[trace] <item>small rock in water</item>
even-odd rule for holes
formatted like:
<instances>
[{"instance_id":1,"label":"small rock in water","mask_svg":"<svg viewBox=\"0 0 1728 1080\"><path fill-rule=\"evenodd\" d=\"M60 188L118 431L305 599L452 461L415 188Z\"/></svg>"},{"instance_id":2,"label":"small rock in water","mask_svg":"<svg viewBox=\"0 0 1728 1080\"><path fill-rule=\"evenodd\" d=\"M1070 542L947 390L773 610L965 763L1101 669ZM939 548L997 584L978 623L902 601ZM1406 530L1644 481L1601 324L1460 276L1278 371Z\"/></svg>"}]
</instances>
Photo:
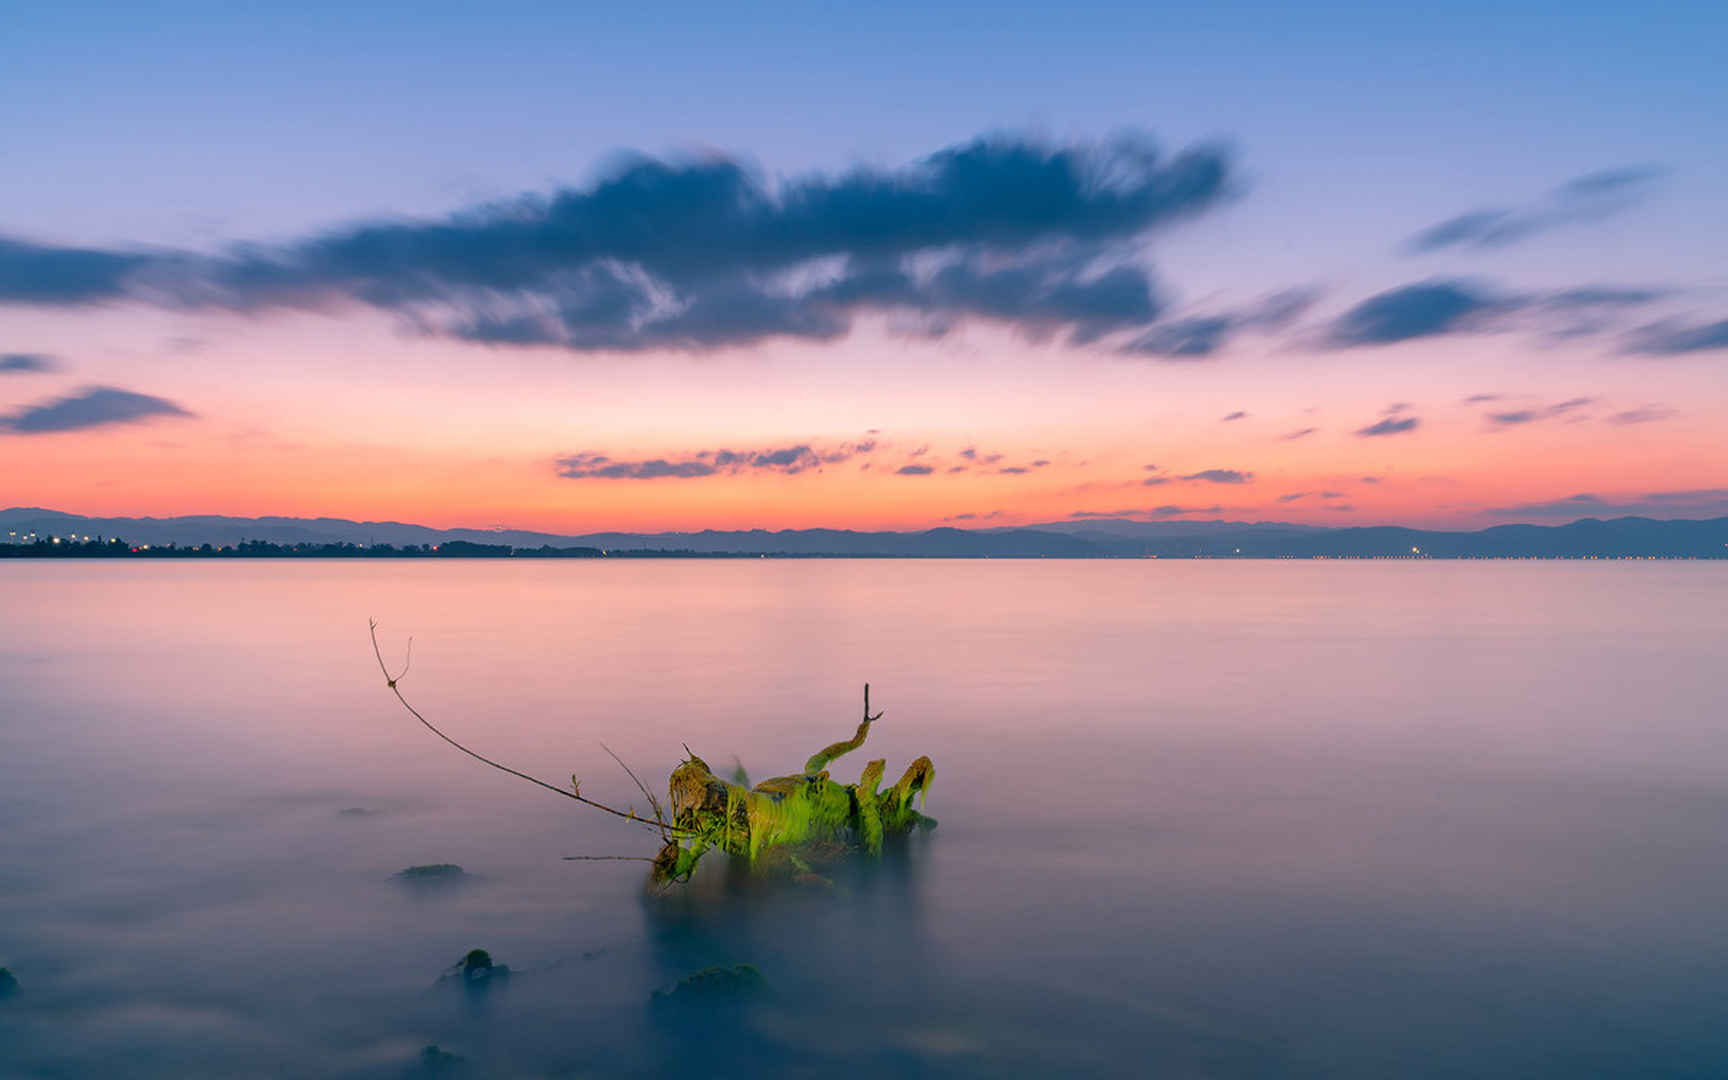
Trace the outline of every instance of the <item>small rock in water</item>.
<instances>
[{"instance_id":1,"label":"small rock in water","mask_svg":"<svg viewBox=\"0 0 1728 1080\"><path fill-rule=\"evenodd\" d=\"M462 867L456 864L443 863L411 866L398 872L393 876L400 881L415 885L453 884L471 878Z\"/></svg>"},{"instance_id":2,"label":"small rock in water","mask_svg":"<svg viewBox=\"0 0 1728 1080\"><path fill-rule=\"evenodd\" d=\"M457 982L469 988L482 988L509 978L510 972L508 965L496 964L485 949L473 949L460 961L453 965L440 976L439 982Z\"/></svg>"},{"instance_id":3,"label":"small rock in water","mask_svg":"<svg viewBox=\"0 0 1728 1080\"><path fill-rule=\"evenodd\" d=\"M466 1071L467 1059L459 1055L445 1051L435 1044L424 1047L407 1075L413 1078L424 1078L454 1076Z\"/></svg>"},{"instance_id":4,"label":"small rock in water","mask_svg":"<svg viewBox=\"0 0 1728 1080\"><path fill-rule=\"evenodd\" d=\"M345 817L364 817L377 815L378 811L362 807L350 807L338 810L338 816Z\"/></svg>"},{"instance_id":5,"label":"small rock in water","mask_svg":"<svg viewBox=\"0 0 1728 1080\"><path fill-rule=\"evenodd\" d=\"M651 1002L658 1005L713 1005L746 1002L760 997L768 988L767 982L758 969L748 963L732 966L712 966L687 976L671 989L654 991Z\"/></svg>"},{"instance_id":6,"label":"small rock in water","mask_svg":"<svg viewBox=\"0 0 1728 1080\"><path fill-rule=\"evenodd\" d=\"M7 968L0 967L0 999L7 998L19 992L20 988L18 981Z\"/></svg>"}]
</instances>

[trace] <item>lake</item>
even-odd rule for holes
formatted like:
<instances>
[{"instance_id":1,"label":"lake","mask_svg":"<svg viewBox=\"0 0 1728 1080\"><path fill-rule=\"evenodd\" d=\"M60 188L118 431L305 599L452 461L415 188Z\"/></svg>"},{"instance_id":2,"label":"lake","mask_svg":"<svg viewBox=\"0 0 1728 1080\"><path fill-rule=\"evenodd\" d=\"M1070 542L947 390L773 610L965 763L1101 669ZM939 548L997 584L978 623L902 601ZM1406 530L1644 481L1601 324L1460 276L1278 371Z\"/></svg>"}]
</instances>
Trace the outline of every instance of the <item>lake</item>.
<instances>
[{"instance_id":1,"label":"lake","mask_svg":"<svg viewBox=\"0 0 1728 1080\"><path fill-rule=\"evenodd\" d=\"M816 561L237 561L0 563L0 958L21 988L0 1004L0 1075L26 1077L599 1077L709 1076L1722 1077L1728 1067L1728 723L1723 722L1728 562ZM480 752L608 803L646 808L602 740L656 789L689 749L758 778L787 773L856 726L865 681L884 718L834 775L851 781L869 757L887 757L890 780L921 753L936 763L927 810L941 826L822 885L743 889L715 854L690 885L646 896L644 863L564 861L564 855L653 856L654 835L474 763L416 724L387 691L366 635L373 615L393 667L415 639L404 693L429 719ZM768 991L746 1002L677 1007L651 995L712 964L756 967ZM436 982L442 971L477 946L513 970L483 994ZM467 870L453 885L408 885L396 871L441 862Z\"/></svg>"}]
</instances>

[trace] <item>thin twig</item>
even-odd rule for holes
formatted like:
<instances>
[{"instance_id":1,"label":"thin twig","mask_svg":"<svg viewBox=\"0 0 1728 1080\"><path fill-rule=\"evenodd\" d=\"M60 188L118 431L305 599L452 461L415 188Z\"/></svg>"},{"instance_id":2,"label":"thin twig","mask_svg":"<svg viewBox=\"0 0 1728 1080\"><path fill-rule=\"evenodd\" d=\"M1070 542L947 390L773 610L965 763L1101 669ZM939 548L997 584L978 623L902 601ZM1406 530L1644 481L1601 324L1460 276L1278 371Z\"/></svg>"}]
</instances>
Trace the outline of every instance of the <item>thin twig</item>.
<instances>
[{"instance_id":1,"label":"thin twig","mask_svg":"<svg viewBox=\"0 0 1728 1080\"><path fill-rule=\"evenodd\" d=\"M562 857L563 861L644 861L652 863L658 860L647 857L621 856L603 856L579 855Z\"/></svg>"},{"instance_id":2,"label":"thin twig","mask_svg":"<svg viewBox=\"0 0 1728 1080\"><path fill-rule=\"evenodd\" d=\"M663 840L668 839L666 832L666 823L661 807L656 798L626 763L621 758L602 742L601 747L629 776L647 800L654 814L656 824L659 826Z\"/></svg>"},{"instance_id":3,"label":"thin twig","mask_svg":"<svg viewBox=\"0 0 1728 1080\"><path fill-rule=\"evenodd\" d=\"M370 636L379 667L385 678L387 686L406 710L425 727L441 739L465 754L487 765L565 797L625 819L649 825L633 813L627 813L585 797L576 792L565 790L485 757L454 740L430 722L405 699L397 684L407 670L396 676L392 677L383 659L376 632L377 619L369 619ZM662 824L660 828L687 833L692 831Z\"/></svg>"}]
</instances>

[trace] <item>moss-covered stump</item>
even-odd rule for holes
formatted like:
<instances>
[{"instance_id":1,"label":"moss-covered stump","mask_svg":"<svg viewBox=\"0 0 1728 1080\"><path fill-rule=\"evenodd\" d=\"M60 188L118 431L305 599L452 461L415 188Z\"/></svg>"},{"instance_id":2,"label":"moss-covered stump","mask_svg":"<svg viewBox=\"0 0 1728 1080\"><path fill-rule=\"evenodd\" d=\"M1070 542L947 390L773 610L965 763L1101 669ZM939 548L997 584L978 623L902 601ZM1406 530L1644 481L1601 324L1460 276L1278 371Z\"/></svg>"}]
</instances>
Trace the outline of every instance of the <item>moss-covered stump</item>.
<instances>
[{"instance_id":1,"label":"moss-covered stump","mask_svg":"<svg viewBox=\"0 0 1728 1080\"><path fill-rule=\"evenodd\" d=\"M687 880L704 853L716 849L764 868L778 863L790 876L820 879L801 855L823 856L853 850L879 854L885 837L936 825L918 810L935 776L929 757L916 758L892 787L880 791L886 760L869 761L856 785L832 780L827 765L863 744L875 719L867 713L851 739L830 745L811 757L800 774L771 778L752 787L717 776L704 760L691 753L671 774L669 789L671 835L653 865L654 882Z\"/></svg>"}]
</instances>

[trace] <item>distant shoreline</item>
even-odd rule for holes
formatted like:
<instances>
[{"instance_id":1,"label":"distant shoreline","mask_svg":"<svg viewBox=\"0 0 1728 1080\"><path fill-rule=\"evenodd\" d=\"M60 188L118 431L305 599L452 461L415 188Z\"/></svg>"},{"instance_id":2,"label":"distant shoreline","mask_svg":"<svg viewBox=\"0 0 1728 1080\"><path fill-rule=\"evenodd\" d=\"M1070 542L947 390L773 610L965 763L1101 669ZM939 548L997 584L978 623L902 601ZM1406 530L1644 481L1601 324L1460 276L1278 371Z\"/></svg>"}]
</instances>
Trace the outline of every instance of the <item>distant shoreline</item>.
<instances>
[{"instance_id":1,"label":"distant shoreline","mask_svg":"<svg viewBox=\"0 0 1728 1080\"><path fill-rule=\"evenodd\" d=\"M1728 550L1722 556L1679 553L1565 553L1543 554L1399 553L1301 553L1272 551L1256 552L1148 554L940 554L748 552L708 552L668 549L531 548L519 549L501 545L479 545L458 541L435 546L285 545L251 542L235 546L130 545L118 540L94 540L86 542L39 541L28 544L0 544L0 560L282 560L311 559L343 561L356 559L471 560L649 559L743 560L754 559L801 560L905 560L936 559L952 561L1003 560L1130 561L1181 560L1328 561L1728 561Z\"/></svg>"},{"instance_id":2,"label":"distant shoreline","mask_svg":"<svg viewBox=\"0 0 1728 1080\"><path fill-rule=\"evenodd\" d=\"M1274 522L1146 522L1118 518L993 527L938 527L914 531L861 531L831 528L718 530L660 533L606 532L564 535L508 529L438 529L405 523L267 517L89 518L36 508L0 509L0 558L882 558L1107 558L1644 559L1728 559L1728 519L1581 518L1561 525L1505 524L1467 532L1378 525L1329 528Z\"/></svg>"}]
</instances>

